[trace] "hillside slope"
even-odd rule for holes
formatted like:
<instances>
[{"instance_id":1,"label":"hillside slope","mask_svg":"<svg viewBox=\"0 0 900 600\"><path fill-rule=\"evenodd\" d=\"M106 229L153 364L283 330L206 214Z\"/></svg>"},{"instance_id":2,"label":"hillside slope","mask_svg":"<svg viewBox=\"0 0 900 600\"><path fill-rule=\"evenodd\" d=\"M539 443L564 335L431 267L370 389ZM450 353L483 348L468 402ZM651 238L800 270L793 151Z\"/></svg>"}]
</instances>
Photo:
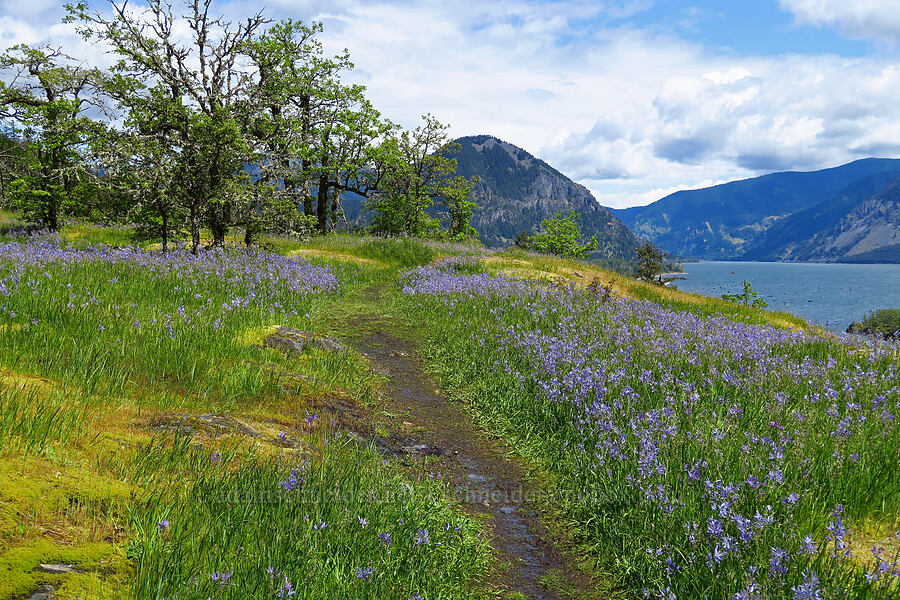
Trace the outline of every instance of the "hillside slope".
<instances>
[{"instance_id":1,"label":"hillside slope","mask_svg":"<svg viewBox=\"0 0 900 600\"><path fill-rule=\"evenodd\" d=\"M776 173L697 190L679 191L647 206L614 211L636 233L646 236L665 250L680 255L688 255L710 260L723 259L739 259L750 253L758 254L768 231L783 219L799 212L821 205L835 222L833 211L841 206L841 200L829 206L822 205L843 193L856 199L858 195L847 187L880 173L894 173L900 176L900 159L862 159L839 167L812 172L792 172ZM792 222L790 240L801 239L808 240L825 226L823 213L813 224L798 220ZM766 247L764 253L768 256L787 256L789 260L801 260L788 252ZM813 258L815 253L807 253L807 260L826 260L825 256ZM872 190L870 181L862 191Z\"/></svg>"},{"instance_id":2,"label":"hillside slope","mask_svg":"<svg viewBox=\"0 0 900 600\"><path fill-rule=\"evenodd\" d=\"M600 244L597 254L601 256L632 259L641 241L611 210L600 205L585 187L576 183L546 163L520 148L487 135L462 137L454 141L460 144L462 150L455 157L458 162L457 174L467 177L478 176L480 180L473 191L473 197L478 205L472 219L472 225L478 230L480 239L489 247L513 245L516 234L524 230L534 231L543 219L554 214L573 210L581 214L580 228L586 236L597 235Z\"/></svg>"},{"instance_id":3,"label":"hillside slope","mask_svg":"<svg viewBox=\"0 0 900 600\"><path fill-rule=\"evenodd\" d=\"M873 175L853 183L833 198L811 208L797 212L775 223L742 258L753 260L854 262L854 256L863 262L900 262L900 253L889 251L890 246L900 244L900 177L895 171ZM879 260L874 256L865 257L872 252L880 252L885 255Z\"/></svg>"}]
</instances>

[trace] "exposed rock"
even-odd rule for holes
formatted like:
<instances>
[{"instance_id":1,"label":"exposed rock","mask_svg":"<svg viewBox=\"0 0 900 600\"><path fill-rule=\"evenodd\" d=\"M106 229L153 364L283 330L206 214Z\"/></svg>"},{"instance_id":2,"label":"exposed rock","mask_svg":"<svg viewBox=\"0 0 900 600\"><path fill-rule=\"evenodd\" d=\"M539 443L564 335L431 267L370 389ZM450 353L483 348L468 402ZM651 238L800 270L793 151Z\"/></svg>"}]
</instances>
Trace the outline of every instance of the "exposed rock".
<instances>
[{"instance_id":1,"label":"exposed rock","mask_svg":"<svg viewBox=\"0 0 900 600\"><path fill-rule=\"evenodd\" d=\"M678 191L649 205L614 211L626 224L664 250L678 256L691 256L708 260L763 260L832 262L852 258L877 248L900 242L896 194L879 192L900 174L900 159L863 159L838 167L812 172L781 172L696 190Z\"/></svg>"},{"instance_id":2,"label":"exposed rock","mask_svg":"<svg viewBox=\"0 0 900 600\"><path fill-rule=\"evenodd\" d=\"M332 337L319 335L312 332L283 327L279 327L278 330L265 338L264 345L271 348L280 349L292 354L301 354L309 347L315 347L325 351L334 352L344 352L348 349L342 342Z\"/></svg>"},{"instance_id":3,"label":"exposed rock","mask_svg":"<svg viewBox=\"0 0 900 600\"><path fill-rule=\"evenodd\" d=\"M151 427L160 430L170 430L192 436L195 432L202 431L216 437L229 433L237 433L255 438L262 437L261 433L249 426L228 415L222 414L188 415L169 414L156 416L151 422Z\"/></svg>"},{"instance_id":4,"label":"exposed rock","mask_svg":"<svg viewBox=\"0 0 900 600\"><path fill-rule=\"evenodd\" d=\"M396 458L411 457L434 457L446 455L445 448L422 443L416 439L392 435L387 438L379 436L374 436L368 439L362 437L357 434L351 434L351 439L364 446L371 446L384 456Z\"/></svg>"},{"instance_id":5,"label":"exposed rock","mask_svg":"<svg viewBox=\"0 0 900 600\"><path fill-rule=\"evenodd\" d=\"M860 322L853 322L846 330L847 333L861 335L868 335L883 339L895 339L900 340L900 330L895 331L892 333L884 333L870 328Z\"/></svg>"},{"instance_id":6,"label":"exposed rock","mask_svg":"<svg viewBox=\"0 0 900 600\"><path fill-rule=\"evenodd\" d=\"M27 600L51 600L54 596L55 588L50 585L43 585L38 588L29 596L28 596Z\"/></svg>"},{"instance_id":7,"label":"exposed rock","mask_svg":"<svg viewBox=\"0 0 900 600\"><path fill-rule=\"evenodd\" d=\"M35 569L41 572L53 574L64 574L77 572L74 565L68 564L42 564L37 565L39 566Z\"/></svg>"},{"instance_id":8,"label":"exposed rock","mask_svg":"<svg viewBox=\"0 0 900 600\"><path fill-rule=\"evenodd\" d=\"M457 161L457 174L466 177L478 176L479 180L472 192L472 198L477 205L471 218L471 225L478 231L481 241L491 247L512 245L521 231L535 231L543 219L573 210L580 215L579 227L586 239L597 234L599 246L596 256L634 259L641 240L607 208L600 205L587 188L573 181L546 163L522 149L493 137L483 135L456 139L461 151L454 157Z\"/></svg>"},{"instance_id":9,"label":"exposed rock","mask_svg":"<svg viewBox=\"0 0 900 600\"><path fill-rule=\"evenodd\" d=\"M865 334L866 332L862 323L858 322L852 322L846 330L847 333L854 334Z\"/></svg>"},{"instance_id":10,"label":"exposed rock","mask_svg":"<svg viewBox=\"0 0 900 600\"><path fill-rule=\"evenodd\" d=\"M429 456L444 456L444 449L436 446L431 446L427 444L415 444L415 445L403 447L403 450L410 455Z\"/></svg>"},{"instance_id":11,"label":"exposed rock","mask_svg":"<svg viewBox=\"0 0 900 600\"><path fill-rule=\"evenodd\" d=\"M389 379L392 375L390 370L386 368L378 366L374 366L370 368L370 374L378 375Z\"/></svg>"},{"instance_id":12,"label":"exposed rock","mask_svg":"<svg viewBox=\"0 0 900 600\"><path fill-rule=\"evenodd\" d=\"M363 416L363 413L357 405L346 399L338 397L330 397L322 399L322 403L323 407L334 414L339 417L350 416L359 418Z\"/></svg>"},{"instance_id":13,"label":"exposed rock","mask_svg":"<svg viewBox=\"0 0 900 600\"><path fill-rule=\"evenodd\" d=\"M315 385L322 384L322 381L316 377L301 373L285 373L280 375L282 382L285 386L292 386L300 382Z\"/></svg>"},{"instance_id":14,"label":"exposed rock","mask_svg":"<svg viewBox=\"0 0 900 600\"><path fill-rule=\"evenodd\" d=\"M301 447L302 445L300 441L294 438L289 437L286 433L282 433L276 438L270 441L271 444L278 447L294 449Z\"/></svg>"}]
</instances>

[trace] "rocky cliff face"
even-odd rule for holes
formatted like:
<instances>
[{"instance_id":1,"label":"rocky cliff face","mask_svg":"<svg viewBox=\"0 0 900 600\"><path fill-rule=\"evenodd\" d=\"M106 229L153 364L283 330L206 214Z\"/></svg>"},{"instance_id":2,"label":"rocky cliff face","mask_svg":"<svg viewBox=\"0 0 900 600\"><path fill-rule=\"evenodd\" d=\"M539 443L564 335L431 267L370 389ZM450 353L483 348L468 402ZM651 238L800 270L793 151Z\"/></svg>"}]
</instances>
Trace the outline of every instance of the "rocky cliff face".
<instances>
[{"instance_id":1,"label":"rocky cliff face","mask_svg":"<svg viewBox=\"0 0 900 600\"><path fill-rule=\"evenodd\" d=\"M600 245L596 254L607 257L633 259L641 240L607 208L600 205L586 188L574 182L546 163L522 149L493 137L482 135L461 138L455 141L461 145L461 152L455 156L458 162L457 174L467 177L478 176L480 180L473 191L473 197L478 205L472 219L472 225L478 230L480 239L488 246L503 246L513 244L517 233L524 231L534 232L542 220L557 213L564 213L573 210L581 214L580 227L586 238L596 234Z\"/></svg>"}]
</instances>

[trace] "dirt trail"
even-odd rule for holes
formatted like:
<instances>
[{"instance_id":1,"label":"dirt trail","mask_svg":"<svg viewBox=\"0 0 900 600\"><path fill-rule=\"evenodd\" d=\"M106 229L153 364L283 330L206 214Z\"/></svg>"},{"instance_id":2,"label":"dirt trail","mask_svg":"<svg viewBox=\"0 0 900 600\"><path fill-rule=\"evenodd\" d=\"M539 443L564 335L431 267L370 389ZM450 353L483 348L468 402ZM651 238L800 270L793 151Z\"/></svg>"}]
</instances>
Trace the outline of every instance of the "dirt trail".
<instances>
[{"instance_id":1,"label":"dirt trail","mask_svg":"<svg viewBox=\"0 0 900 600\"><path fill-rule=\"evenodd\" d=\"M587 576L550 540L536 510L528 501L537 490L525 481L523 468L508 457L509 451L500 441L488 438L476 428L463 407L444 398L431 378L425 373L415 343L402 334L402 329L377 315L356 315L350 330L360 332L352 344L368 356L374 367L389 374L387 411L401 415L415 429L409 444L419 456L440 457L428 469L450 477L453 487L472 511L488 516L486 524L500 558L510 568L497 570L489 583L496 588L517 592L530 599L593 598L594 594L577 592L592 589ZM550 587L541 584L542 577L550 577L562 582L563 594L557 585Z\"/></svg>"}]
</instances>

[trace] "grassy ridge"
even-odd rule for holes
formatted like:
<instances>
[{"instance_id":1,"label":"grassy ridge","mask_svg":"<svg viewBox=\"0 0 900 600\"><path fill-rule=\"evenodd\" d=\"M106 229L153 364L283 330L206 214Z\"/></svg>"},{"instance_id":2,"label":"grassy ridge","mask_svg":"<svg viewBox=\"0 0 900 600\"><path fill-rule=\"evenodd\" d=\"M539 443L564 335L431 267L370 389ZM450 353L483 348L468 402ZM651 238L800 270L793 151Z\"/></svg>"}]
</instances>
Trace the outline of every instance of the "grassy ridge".
<instances>
[{"instance_id":1,"label":"grassy ridge","mask_svg":"<svg viewBox=\"0 0 900 600\"><path fill-rule=\"evenodd\" d=\"M0 593L0 599L24 596L44 582L58 587L57 597L218 598L273 597L480 598L475 582L486 570L491 555L477 522L461 513L442 484L402 475L319 412L320 402L335 396L373 404L379 382L360 355L311 350L294 357L261 346L262 338L277 325L316 330L325 326L325 316L377 310L408 318L426 339L430 362L448 388L468 403L485 428L502 435L544 472L547 506L577 531L589 556L629 595L688 598L814 597L885 598L895 595L899 490L897 346L848 344L818 334L798 318L635 282L589 265L511 251L491 254L473 246L353 236L267 240L268 252L209 252L203 258L111 248L130 238L129 231L78 225L59 237L0 236ZM396 280L400 267L408 270L389 306L368 306L365 289ZM54 576L34 568L41 562L75 562L84 572ZM211 424L210 413L227 413L226 427Z\"/></svg>"}]
</instances>

